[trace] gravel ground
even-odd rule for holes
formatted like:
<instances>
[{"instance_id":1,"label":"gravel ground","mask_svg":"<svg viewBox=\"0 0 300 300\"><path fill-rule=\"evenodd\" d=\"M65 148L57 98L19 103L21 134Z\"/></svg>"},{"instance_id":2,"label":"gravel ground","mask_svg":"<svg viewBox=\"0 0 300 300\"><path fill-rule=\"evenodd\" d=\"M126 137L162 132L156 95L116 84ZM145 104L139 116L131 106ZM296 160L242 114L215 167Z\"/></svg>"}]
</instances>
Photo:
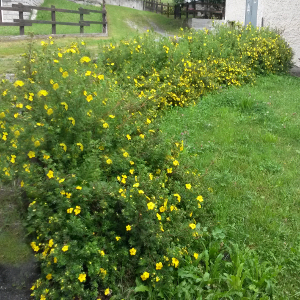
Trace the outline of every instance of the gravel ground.
<instances>
[{"instance_id":1,"label":"gravel ground","mask_svg":"<svg viewBox=\"0 0 300 300\"><path fill-rule=\"evenodd\" d=\"M29 300L30 298L32 284L38 279L40 271L37 263L33 257L32 260L26 263L16 266L6 265L0 264L0 300Z\"/></svg>"}]
</instances>

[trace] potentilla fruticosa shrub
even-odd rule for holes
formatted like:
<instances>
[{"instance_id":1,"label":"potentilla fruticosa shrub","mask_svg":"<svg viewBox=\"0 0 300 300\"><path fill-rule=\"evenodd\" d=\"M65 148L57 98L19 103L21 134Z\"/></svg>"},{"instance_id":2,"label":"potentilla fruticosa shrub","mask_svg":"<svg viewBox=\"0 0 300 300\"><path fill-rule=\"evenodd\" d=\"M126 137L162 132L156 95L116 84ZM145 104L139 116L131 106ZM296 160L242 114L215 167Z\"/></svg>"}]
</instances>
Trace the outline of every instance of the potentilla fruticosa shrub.
<instances>
[{"instance_id":1,"label":"potentilla fruticosa shrub","mask_svg":"<svg viewBox=\"0 0 300 300\"><path fill-rule=\"evenodd\" d=\"M1 84L1 110L0 114L1 138L1 176L3 180L18 179L21 187L30 201L27 220L32 239L31 245L41 264L41 278L32 286L32 294L37 299L96 299L102 295L114 295L120 289L118 285L122 277L132 283L137 276L143 281L155 282L158 287L165 280L170 280L182 261L182 248L192 255L200 247L196 225L201 218L202 196L197 173L188 171L181 163L180 154L184 148L183 143L166 141L155 122L155 111L148 108L147 100L119 87L117 82L106 77L103 73L103 68L94 63L85 52L84 45L73 45L67 49L56 50L51 40L42 43L43 51L39 54L33 51L25 57L25 67L13 84L5 81Z\"/></svg>"},{"instance_id":2,"label":"potentilla fruticosa shrub","mask_svg":"<svg viewBox=\"0 0 300 300\"><path fill-rule=\"evenodd\" d=\"M286 42L275 32L267 28L255 28L250 26L244 27L238 24L233 28L222 25L212 31L206 30L190 30L186 31L182 30L182 34L173 38L154 38L152 34L140 36L130 41L121 41L118 45L112 44L105 46L103 50L103 61L121 85L125 87L129 85L135 86L137 92L143 97L154 102L159 109L168 106L187 106L193 104L203 95L209 92L216 91L229 86L240 86L246 83L254 83L256 75L287 72L291 68L292 51Z\"/></svg>"},{"instance_id":3,"label":"potentilla fruticosa shrub","mask_svg":"<svg viewBox=\"0 0 300 300\"><path fill-rule=\"evenodd\" d=\"M117 299L124 291L124 287L140 286L139 291L146 291L146 285L157 291L159 296L171 295L180 280L185 277L180 270L189 270L198 274L198 267L206 265L206 274L209 268L205 254L209 234L201 227L201 205L205 196L200 186L201 179L195 170L189 170L180 157L185 148L181 141L170 141L160 132L158 115L169 106L186 106L194 103L205 93L218 90L222 87L252 82L257 74L286 71L290 62L291 52L283 40L274 33L265 29L262 33L250 27L231 29L221 27L217 32L183 32L179 38L155 40L151 33L132 40L110 45L104 48L97 61L92 61L83 44L74 44L65 49L57 49L52 39L42 43L41 51L31 50L22 60L23 67L12 84L7 81L1 82L0 125L0 160L1 180L17 180L29 200L27 221L33 250L41 263L41 278L32 286L32 294L37 299L99 299L104 296ZM204 282L224 291L231 284L214 277ZM246 283L256 289L265 289L266 280L258 281L248 279ZM218 241L214 258L220 260L222 250ZM236 274L237 267L225 272ZM244 295L254 292L247 287ZM208 294L214 290L203 287ZM260 46L253 50L254 43Z\"/></svg>"}]
</instances>

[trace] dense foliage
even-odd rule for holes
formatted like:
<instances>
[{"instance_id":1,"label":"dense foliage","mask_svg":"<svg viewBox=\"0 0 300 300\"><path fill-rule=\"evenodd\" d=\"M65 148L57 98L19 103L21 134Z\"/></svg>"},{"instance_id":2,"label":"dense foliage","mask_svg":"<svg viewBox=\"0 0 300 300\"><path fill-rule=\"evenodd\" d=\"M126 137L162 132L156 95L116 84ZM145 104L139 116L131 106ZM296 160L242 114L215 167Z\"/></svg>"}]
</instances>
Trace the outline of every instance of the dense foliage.
<instances>
[{"instance_id":1,"label":"dense foliage","mask_svg":"<svg viewBox=\"0 0 300 300\"><path fill-rule=\"evenodd\" d=\"M202 295L206 299L218 299L222 297L248 297L266 299L271 296L274 277L278 270L261 265L254 253L241 251L225 241L221 229L209 230L205 225L202 212L202 203L210 193L201 187L201 175L180 160L184 148L183 142L167 140L159 129L159 118L163 110L172 106L187 106L195 103L201 95L232 85L240 85L254 80L257 74L287 71L292 54L284 41L275 33L264 30L220 27L216 32L182 32L182 36L157 40L151 33L126 41L104 47L98 61L93 62L86 51L84 43L72 45L65 49L57 49L52 39L41 44L42 50L30 50L23 58L21 70L13 84L4 80L0 86L1 99L0 110L0 154L1 177L5 182L17 179L29 200L27 221L33 250L41 263L41 277L32 287L33 296L38 299L99 299L106 296L112 299L134 298L132 287L147 298L193 299Z\"/></svg>"}]
</instances>

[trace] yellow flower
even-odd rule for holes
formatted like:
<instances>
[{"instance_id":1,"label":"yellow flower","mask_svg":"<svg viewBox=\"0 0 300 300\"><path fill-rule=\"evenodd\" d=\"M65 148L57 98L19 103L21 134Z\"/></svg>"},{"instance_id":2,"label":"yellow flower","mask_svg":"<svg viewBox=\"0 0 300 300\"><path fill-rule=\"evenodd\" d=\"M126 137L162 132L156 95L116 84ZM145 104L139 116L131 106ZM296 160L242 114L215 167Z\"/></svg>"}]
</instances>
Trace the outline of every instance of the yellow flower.
<instances>
[{"instance_id":1,"label":"yellow flower","mask_svg":"<svg viewBox=\"0 0 300 300\"><path fill-rule=\"evenodd\" d=\"M162 213L167 209L163 206L161 206L159 209L160 212Z\"/></svg>"},{"instance_id":2,"label":"yellow flower","mask_svg":"<svg viewBox=\"0 0 300 300\"><path fill-rule=\"evenodd\" d=\"M52 247L54 242L53 243L53 239L50 239L49 242L49 247Z\"/></svg>"},{"instance_id":3,"label":"yellow flower","mask_svg":"<svg viewBox=\"0 0 300 300\"><path fill-rule=\"evenodd\" d=\"M156 280L157 283L160 279L157 275Z\"/></svg>"},{"instance_id":4,"label":"yellow flower","mask_svg":"<svg viewBox=\"0 0 300 300\"><path fill-rule=\"evenodd\" d=\"M69 76L68 72L66 71L65 70L62 74L62 77L65 78Z\"/></svg>"},{"instance_id":5,"label":"yellow flower","mask_svg":"<svg viewBox=\"0 0 300 300\"><path fill-rule=\"evenodd\" d=\"M149 124L151 123L151 120L147 118L146 123Z\"/></svg>"},{"instance_id":6,"label":"yellow flower","mask_svg":"<svg viewBox=\"0 0 300 300\"><path fill-rule=\"evenodd\" d=\"M132 161L129 162L131 163L129 164L134 165L134 162Z\"/></svg>"},{"instance_id":7,"label":"yellow flower","mask_svg":"<svg viewBox=\"0 0 300 300\"><path fill-rule=\"evenodd\" d=\"M127 225L126 227L126 231L130 231L132 229L130 225Z\"/></svg>"},{"instance_id":8,"label":"yellow flower","mask_svg":"<svg viewBox=\"0 0 300 300\"><path fill-rule=\"evenodd\" d=\"M199 202L203 202L203 198L200 194L197 198L197 199Z\"/></svg>"},{"instance_id":9,"label":"yellow flower","mask_svg":"<svg viewBox=\"0 0 300 300\"><path fill-rule=\"evenodd\" d=\"M40 97L43 96L47 96L48 94L49 93L45 90L40 90L37 95Z\"/></svg>"},{"instance_id":10,"label":"yellow flower","mask_svg":"<svg viewBox=\"0 0 300 300\"><path fill-rule=\"evenodd\" d=\"M98 79L100 80L104 80L104 75L100 75L102 74L98 75Z\"/></svg>"},{"instance_id":11,"label":"yellow flower","mask_svg":"<svg viewBox=\"0 0 300 300\"><path fill-rule=\"evenodd\" d=\"M30 158L34 158L35 156L35 152L31 151L28 152L28 157Z\"/></svg>"},{"instance_id":12,"label":"yellow flower","mask_svg":"<svg viewBox=\"0 0 300 300\"><path fill-rule=\"evenodd\" d=\"M63 253L64 252L68 251L68 246L66 244L62 249Z\"/></svg>"},{"instance_id":13,"label":"yellow flower","mask_svg":"<svg viewBox=\"0 0 300 300\"><path fill-rule=\"evenodd\" d=\"M99 255L104 256L105 254L106 253L102 250L98 252L101 254Z\"/></svg>"},{"instance_id":14,"label":"yellow flower","mask_svg":"<svg viewBox=\"0 0 300 300\"><path fill-rule=\"evenodd\" d=\"M149 179L152 180L153 180L153 174L151 173L149 173Z\"/></svg>"},{"instance_id":15,"label":"yellow flower","mask_svg":"<svg viewBox=\"0 0 300 300\"><path fill-rule=\"evenodd\" d=\"M47 110L47 114L49 115L53 114L53 110L54 109L50 108L48 109Z\"/></svg>"},{"instance_id":16,"label":"yellow flower","mask_svg":"<svg viewBox=\"0 0 300 300\"><path fill-rule=\"evenodd\" d=\"M80 59L80 63L83 64L85 61L87 63L91 61L91 59L89 57L85 56Z\"/></svg>"},{"instance_id":17,"label":"yellow flower","mask_svg":"<svg viewBox=\"0 0 300 300\"><path fill-rule=\"evenodd\" d=\"M144 191L142 190L137 191L140 193L138 194L144 194Z\"/></svg>"},{"instance_id":18,"label":"yellow flower","mask_svg":"<svg viewBox=\"0 0 300 300\"><path fill-rule=\"evenodd\" d=\"M180 163L176 160L174 160L173 163L174 166L178 166L179 164Z\"/></svg>"},{"instance_id":19,"label":"yellow flower","mask_svg":"<svg viewBox=\"0 0 300 300\"><path fill-rule=\"evenodd\" d=\"M131 137L128 133L126 136L128 140L131 140Z\"/></svg>"},{"instance_id":20,"label":"yellow flower","mask_svg":"<svg viewBox=\"0 0 300 300\"><path fill-rule=\"evenodd\" d=\"M115 119L115 115L109 115L109 117L113 119L114 117Z\"/></svg>"},{"instance_id":21,"label":"yellow flower","mask_svg":"<svg viewBox=\"0 0 300 300\"><path fill-rule=\"evenodd\" d=\"M24 106L29 110L31 110L33 108L29 105Z\"/></svg>"},{"instance_id":22,"label":"yellow flower","mask_svg":"<svg viewBox=\"0 0 300 300\"><path fill-rule=\"evenodd\" d=\"M69 117L68 120L70 120L73 126L75 126L75 119L73 117Z\"/></svg>"},{"instance_id":23,"label":"yellow flower","mask_svg":"<svg viewBox=\"0 0 300 300\"><path fill-rule=\"evenodd\" d=\"M86 274L85 273L81 273L78 277L78 279L81 283L82 282L86 280Z\"/></svg>"},{"instance_id":24,"label":"yellow flower","mask_svg":"<svg viewBox=\"0 0 300 300\"><path fill-rule=\"evenodd\" d=\"M79 146L79 147L82 152L84 148L82 144L83 143L78 143L75 145Z\"/></svg>"},{"instance_id":25,"label":"yellow flower","mask_svg":"<svg viewBox=\"0 0 300 300\"><path fill-rule=\"evenodd\" d=\"M15 155L11 155L11 157L10 161L13 163L15 163L15 160L16 156Z\"/></svg>"},{"instance_id":26,"label":"yellow flower","mask_svg":"<svg viewBox=\"0 0 300 300\"><path fill-rule=\"evenodd\" d=\"M116 236L116 240L119 241L121 238L122 237Z\"/></svg>"},{"instance_id":27,"label":"yellow flower","mask_svg":"<svg viewBox=\"0 0 300 300\"><path fill-rule=\"evenodd\" d=\"M147 272L145 272L140 276L143 281L147 280L148 279L150 274Z\"/></svg>"},{"instance_id":28,"label":"yellow flower","mask_svg":"<svg viewBox=\"0 0 300 300\"><path fill-rule=\"evenodd\" d=\"M3 112L0 113L0 118L4 118L5 117L5 113Z\"/></svg>"},{"instance_id":29,"label":"yellow flower","mask_svg":"<svg viewBox=\"0 0 300 300\"><path fill-rule=\"evenodd\" d=\"M136 253L136 249L134 248L132 248L129 250L130 254L130 255L134 256Z\"/></svg>"},{"instance_id":30,"label":"yellow flower","mask_svg":"<svg viewBox=\"0 0 300 300\"><path fill-rule=\"evenodd\" d=\"M78 190L82 190L82 187L81 186L77 186L76 189Z\"/></svg>"},{"instance_id":31,"label":"yellow flower","mask_svg":"<svg viewBox=\"0 0 300 300\"><path fill-rule=\"evenodd\" d=\"M73 193L66 193L66 198L70 199L72 194Z\"/></svg>"},{"instance_id":32,"label":"yellow flower","mask_svg":"<svg viewBox=\"0 0 300 300\"><path fill-rule=\"evenodd\" d=\"M49 273L46 277L46 279L51 280L52 278L52 274Z\"/></svg>"},{"instance_id":33,"label":"yellow flower","mask_svg":"<svg viewBox=\"0 0 300 300\"><path fill-rule=\"evenodd\" d=\"M93 96L92 95L88 95L87 97L86 95L86 100L89 102L93 100Z\"/></svg>"},{"instance_id":34,"label":"yellow flower","mask_svg":"<svg viewBox=\"0 0 300 300\"><path fill-rule=\"evenodd\" d=\"M195 229L196 227L197 226L193 223L189 224L189 226L191 229Z\"/></svg>"},{"instance_id":35,"label":"yellow flower","mask_svg":"<svg viewBox=\"0 0 300 300\"><path fill-rule=\"evenodd\" d=\"M161 220L161 215L157 213L156 215L159 221Z\"/></svg>"},{"instance_id":36,"label":"yellow flower","mask_svg":"<svg viewBox=\"0 0 300 300\"><path fill-rule=\"evenodd\" d=\"M53 173L54 174L55 173L51 170L49 170L47 174L48 178L50 179L54 177Z\"/></svg>"},{"instance_id":37,"label":"yellow flower","mask_svg":"<svg viewBox=\"0 0 300 300\"><path fill-rule=\"evenodd\" d=\"M104 293L105 295L109 295L110 293L110 292L109 288L107 288Z\"/></svg>"},{"instance_id":38,"label":"yellow flower","mask_svg":"<svg viewBox=\"0 0 300 300\"><path fill-rule=\"evenodd\" d=\"M198 253L194 253L194 255L193 255L195 259L198 259Z\"/></svg>"},{"instance_id":39,"label":"yellow flower","mask_svg":"<svg viewBox=\"0 0 300 300\"><path fill-rule=\"evenodd\" d=\"M140 184L138 182L134 184L133 183L133 187L139 187Z\"/></svg>"},{"instance_id":40,"label":"yellow flower","mask_svg":"<svg viewBox=\"0 0 300 300\"><path fill-rule=\"evenodd\" d=\"M141 134L139 135L143 140L145 136L144 135L144 134Z\"/></svg>"},{"instance_id":41,"label":"yellow flower","mask_svg":"<svg viewBox=\"0 0 300 300\"><path fill-rule=\"evenodd\" d=\"M20 80L16 80L18 81L15 81L14 86L16 87L20 86L21 88L24 84L24 82Z\"/></svg>"},{"instance_id":42,"label":"yellow flower","mask_svg":"<svg viewBox=\"0 0 300 300\"><path fill-rule=\"evenodd\" d=\"M54 257L54 263L57 263L57 257Z\"/></svg>"},{"instance_id":43,"label":"yellow flower","mask_svg":"<svg viewBox=\"0 0 300 300\"><path fill-rule=\"evenodd\" d=\"M111 159L107 159L106 162L108 164L112 164L112 160Z\"/></svg>"},{"instance_id":44,"label":"yellow flower","mask_svg":"<svg viewBox=\"0 0 300 300\"><path fill-rule=\"evenodd\" d=\"M80 206L76 206L75 210L74 211L75 215L78 215L81 211L81 207Z\"/></svg>"},{"instance_id":45,"label":"yellow flower","mask_svg":"<svg viewBox=\"0 0 300 300\"><path fill-rule=\"evenodd\" d=\"M153 210L155 208L155 204L152 202L148 202L150 203L147 203L148 210Z\"/></svg>"},{"instance_id":46,"label":"yellow flower","mask_svg":"<svg viewBox=\"0 0 300 300\"><path fill-rule=\"evenodd\" d=\"M192 185L191 187L191 184L186 184L185 187L186 185L186 189L191 189Z\"/></svg>"},{"instance_id":47,"label":"yellow flower","mask_svg":"<svg viewBox=\"0 0 300 300\"><path fill-rule=\"evenodd\" d=\"M40 300L46 300L46 297L42 294L40 298Z\"/></svg>"},{"instance_id":48,"label":"yellow flower","mask_svg":"<svg viewBox=\"0 0 300 300\"><path fill-rule=\"evenodd\" d=\"M129 157L128 151L127 153L126 150L123 154L124 157Z\"/></svg>"},{"instance_id":49,"label":"yellow flower","mask_svg":"<svg viewBox=\"0 0 300 300\"><path fill-rule=\"evenodd\" d=\"M57 84L56 82L53 86L53 89L56 90L59 88L58 82Z\"/></svg>"},{"instance_id":50,"label":"yellow flower","mask_svg":"<svg viewBox=\"0 0 300 300\"><path fill-rule=\"evenodd\" d=\"M47 160L51 157L48 155L44 154L43 157L43 158Z\"/></svg>"},{"instance_id":51,"label":"yellow flower","mask_svg":"<svg viewBox=\"0 0 300 300\"><path fill-rule=\"evenodd\" d=\"M62 147L63 147L63 149L66 153L67 147L67 146L63 143L58 144Z\"/></svg>"},{"instance_id":52,"label":"yellow flower","mask_svg":"<svg viewBox=\"0 0 300 300\"><path fill-rule=\"evenodd\" d=\"M175 198L176 196L179 203L181 200L181 196L178 194L174 194Z\"/></svg>"},{"instance_id":53,"label":"yellow flower","mask_svg":"<svg viewBox=\"0 0 300 300\"><path fill-rule=\"evenodd\" d=\"M172 173L172 168L167 168L167 173Z\"/></svg>"},{"instance_id":54,"label":"yellow flower","mask_svg":"<svg viewBox=\"0 0 300 300\"><path fill-rule=\"evenodd\" d=\"M59 104L63 105L66 111L68 110L68 104L66 102L62 102Z\"/></svg>"},{"instance_id":55,"label":"yellow flower","mask_svg":"<svg viewBox=\"0 0 300 300\"><path fill-rule=\"evenodd\" d=\"M179 264L179 260L175 258L172 258L172 265L176 268L177 268Z\"/></svg>"},{"instance_id":56,"label":"yellow flower","mask_svg":"<svg viewBox=\"0 0 300 300\"><path fill-rule=\"evenodd\" d=\"M39 147L40 146L40 142L39 141L35 141L34 144L35 147Z\"/></svg>"},{"instance_id":57,"label":"yellow flower","mask_svg":"<svg viewBox=\"0 0 300 300\"><path fill-rule=\"evenodd\" d=\"M91 75L91 71L86 71L85 76L90 76Z\"/></svg>"},{"instance_id":58,"label":"yellow flower","mask_svg":"<svg viewBox=\"0 0 300 300\"><path fill-rule=\"evenodd\" d=\"M109 126L109 124L105 122L103 125L103 128L108 128Z\"/></svg>"},{"instance_id":59,"label":"yellow flower","mask_svg":"<svg viewBox=\"0 0 300 300\"><path fill-rule=\"evenodd\" d=\"M100 267L100 271L103 275L104 273L104 277L107 273L107 271L105 269L101 268ZM98 300L98 299L97 298L97 300Z\"/></svg>"},{"instance_id":60,"label":"yellow flower","mask_svg":"<svg viewBox=\"0 0 300 300\"><path fill-rule=\"evenodd\" d=\"M161 270L163 268L163 264L160 262L158 263L156 263L156 270Z\"/></svg>"},{"instance_id":61,"label":"yellow flower","mask_svg":"<svg viewBox=\"0 0 300 300\"><path fill-rule=\"evenodd\" d=\"M67 208L67 213L72 213L73 212L73 208L69 208L68 210Z\"/></svg>"}]
</instances>

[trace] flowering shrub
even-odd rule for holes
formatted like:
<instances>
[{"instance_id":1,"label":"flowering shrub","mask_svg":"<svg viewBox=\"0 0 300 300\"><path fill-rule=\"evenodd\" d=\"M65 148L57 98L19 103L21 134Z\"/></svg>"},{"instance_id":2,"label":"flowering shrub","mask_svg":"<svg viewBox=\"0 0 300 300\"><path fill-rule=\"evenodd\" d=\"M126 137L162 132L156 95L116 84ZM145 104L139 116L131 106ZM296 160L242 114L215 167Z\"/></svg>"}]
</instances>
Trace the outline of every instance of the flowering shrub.
<instances>
[{"instance_id":1,"label":"flowering shrub","mask_svg":"<svg viewBox=\"0 0 300 300\"><path fill-rule=\"evenodd\" d=\"M245 56L235 58L230 55L213 59L211 51L199 46L201 39L218 40L218 36L192 32L177 41L164 40L154 43L150 34L140 38L105 48L97 64L92 61L84 45L73 44L67 49L56 49L53 41L43 42L41 52L32 51L24 56L24 67L13 84L3 80L0 86L1 99L0 114L0 168L2 181L18 179L28 199L28 229L32 239L31 246L41 265L41 276L32 287L32 295L37 299L99 299L106 296L116 300L124 295L124 287L137 285L136 292L148 292L162 298L174 295L173 288L184 276L180 270L187 270L192 266L202 271L196 276L206 276L210 264L206 254L208 248L214 259L220 260L227 250L219 247L220 241L200 226L202 201L206 198L202 193L198 171L189 170L180 158L184 147L183 142L167 140L159 129L159 122L155 119L160 110L172 105L184 106L194 102L201 94L218 89L221 85L240 84L253 80L256 70L272 71L267 61L278 67L275 71L284 71L286 66L275 65L279 57L267 59L261 64L253 63L253 56L247 61ZM253 293L249 286L265 291L273 276L262 275L265 279L245 281L240 287L245 296ZM226 285L218 280L208 278L204 284L215 284L218 290L224 289ZM283 49L285 44L278 38L272 48ZM239 264L226 271L236 274ZM210 294L212 289L205 287L206 293ZM182 297L180 291L176 291L178 298ZM214 238L214 247L210 242ZM206 271L201 270L206 264Z\"/></svg>"},{"instance_id":2,"label":"flowering shrub","mask_svg":"<svg viewBox=\"0 0 300 300\"><path fill-rule=\"evenodd\" d=\"M154 102L156 107L163 108L167 106L187 106L193 104L203 95L209 92L217 91L228 86L240 86L245 83L254 83L256 75L265 74L287 72L291 67L292 50L278 34L266 28L257 29L250 26L245 28L237 24L236 28L229 28L225 26L220 26L214 31L184 31L177 37L171 38L161 38L153 43L154 37L150 34L138 37L132 41L122 41L118 46L111 44L103 49L104 62L111 73L121 85L125 86L134 85L139 96Z\"/></svg>"}]
</instances>

